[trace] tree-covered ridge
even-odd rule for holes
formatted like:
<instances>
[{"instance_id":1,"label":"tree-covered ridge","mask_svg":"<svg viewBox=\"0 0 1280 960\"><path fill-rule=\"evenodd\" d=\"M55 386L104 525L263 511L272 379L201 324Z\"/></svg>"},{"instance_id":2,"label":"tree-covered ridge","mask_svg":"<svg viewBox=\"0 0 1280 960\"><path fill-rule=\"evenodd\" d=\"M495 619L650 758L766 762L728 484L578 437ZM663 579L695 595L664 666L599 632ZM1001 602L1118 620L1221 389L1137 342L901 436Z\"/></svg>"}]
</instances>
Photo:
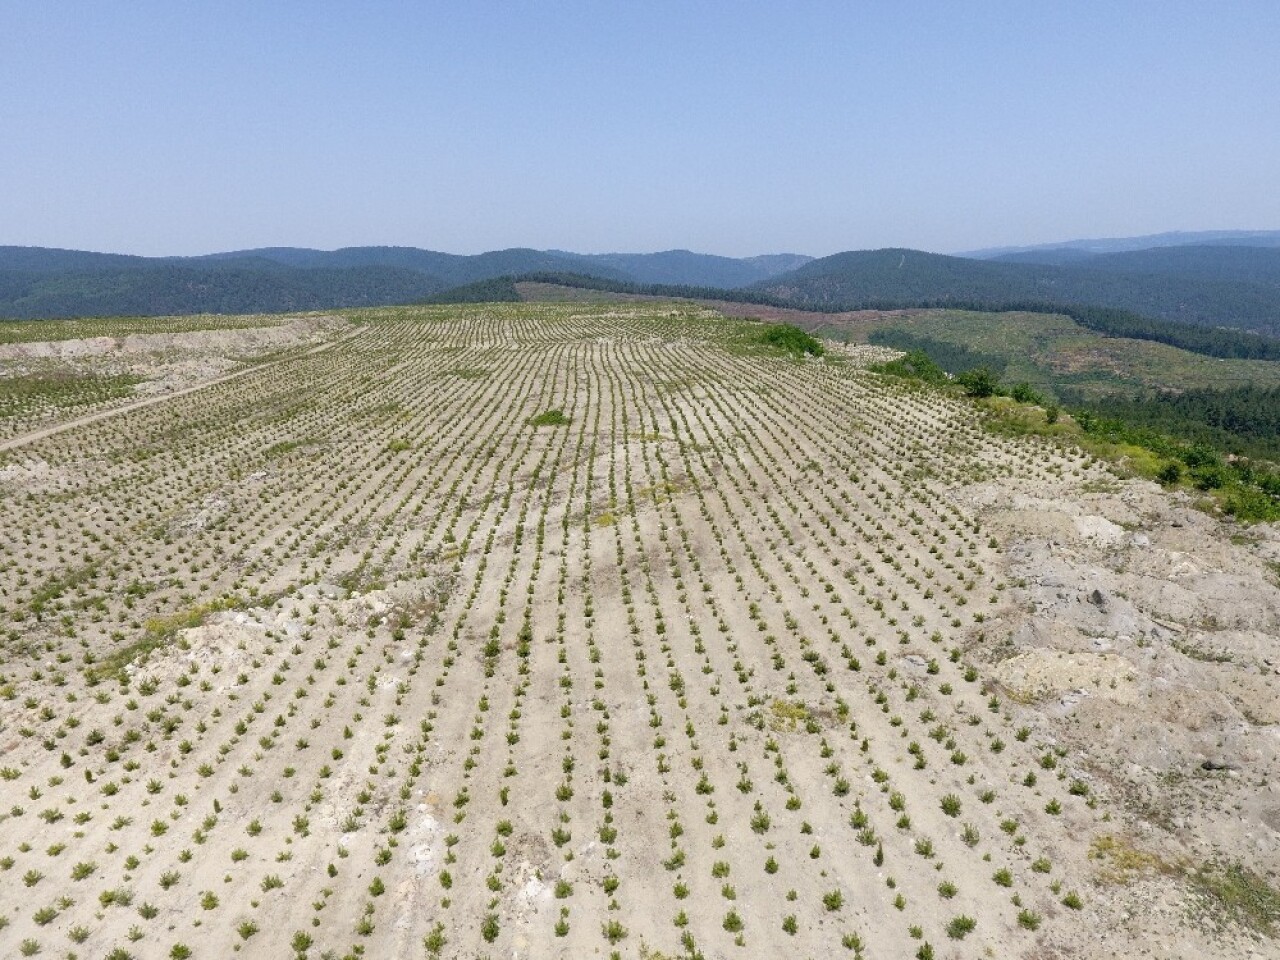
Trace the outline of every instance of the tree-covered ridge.
<instances>
[{"instance_id":1,"label":"tree-covered ridge","mask_svg":"<svg viewBox=\"0 0 1280 960\"><path fill-rule=\"evenodd\" d=\"M919 335L898 328L881 328L871 332L868 337L869 343L887 346L902 350L909 354L920 351L941 369L951 374L960 374L974 369L985 368L1002 376L1008 362L1005 357L973 350L966 346Z\"/></svg>"},{"instance_id":2,"label":"tree-covered ridge","mask_svg":"<svg viewBox=\"0 0 1280 960\"><path fill-rule=\"evenodd\" d=\"M902 249L846 252L814 261L752 288L798 307L823 310L920 306L945 306L987 309L1106 308L1144 317L1199 326L1238 328L1273 335L1280 334L1280 284L1236 279L1215 279L1183 273L1090 268L1088 262L1057 265L973 260ZM1245 248L1223 248L1223 261Z\"/></svg>"},{"instance_id":3,"label":"tree-covered ridge","mask_svg":"<svg viewBox=\"0 0 1280 960\"><path fill-rule=\"evenodd\" d=\"M285 247L252 249L194 257L142 257L45 248L0 246L0 318L23 319L121 315L158 315L204 312L265 312L411 303L458 288L481 284L475 290L446 294L439 302L455 302L479 296L485 282L527 274L590 275L600 282L643 283L658 279L678 279L716 290L756 282L807 261L807 257L786 254L736 259L679 251L651 254L586 255L516 248L465 256L407 247L357 247L328 251ZM493 288L507 291L500 299L511 299L510 284Z\"/></svg>"},{"instance_id":4,"label":"tree-covered ridge","mask_svg":"<svg viewBox=\"0 0 1280 960\"><path fill-rule=\"evenodd\" d=\"M696 253L686 250L673 250L650 254L562 254L581 261L583 272L598 275L603 273L602 267L611 268L619 275L639 283L701 286L734 289L751 285L796 268L810 261L810 257L792 254L780 254L741 258L723 257Z\"/></svg>"},{"instance_id":5,"label":"tree-covered ridge","mask_svg":"<svg viewBox=\"0 0 1280 960\"><path fill-rule=\"evenodd\" d=\"M1104 402L1068 391L1062 393L1063 401L1076 408L1089 411L1097 416L1113 418L1135 426L1168 434L1223 450L1229 454L1280 461L1280 388L1244 387L1222 390L1197 389L1176 393L1165 391L1110 397Z\"/></svg>"},{"instance_id":6,"label":"tree-covered ridge","mask_svg":"<svg viewBox=\"0 0 1280 960\"><path fill-rule=\"evenodd\" d=\"M742 279L742 270L777 270L801 258L789 254L736 260L675 251L662 254L588 256L517 248L467 257L399 247L365 247L334 251L270 248L193 258L148 258L0 246L0 317L18 318L280 311L419 302L475 302L479 299L511 300L516 281L532 281L618 293L738 302L823 312L872 309L943 308L1064 314L1102 335L1156 341L1212 357L1280 360L1280 339L1232 327L1280 332L1280 251L1239 247L1187 247L1108 255L1087 259L1140 266L1146 272L976 260L901 250L864 251L827 256L743 290L693 283L663 284L640 282L621 269L650 273Z\"/></svg>"},{"instance_id":7,"label":"tree-covered ridge","mask_svg":"<svg viewBox=\"0 0 1280 960\"><path fill-rule=\"evenodd\" d=\"M279 248L191 258L146 258L24 248L0 248L0 318L23 319L134 315L141 316L199 313L255 313L412 303L457 286L533 270L563 269L576 263L567 258L529 250L507 250L466 257L405 248L358 248L330 252ZM598 270L612 277L616 273L603 265Z\"/></svg>"},{"instance_id":8,"label":"tree-covered ridge","mask_svg":"<svg viewBox=\"0 0 1280 960\"><path fill-rule=\"evenodd\" d=\"M1198 354L1226 359L1280 360L1280 339L1242 330L1205 327L1156 319L1113 308L1088 306L1061 306L1040 302L971 303L923 301L913 304L865 306L860 309L941 308L989 313L1024 313L1066 316L1082 326L1108 337L1135 339L1162 343Z\"/></svg>"},{"instance_id":9,"label":"tree-covered ridge","mask_svg":"<svg viewBox=\"0 0 1280 960\"><path fill-rule=\"evenodd\" d=\"M1108 336L1147 340L1163 343L1196 353L1222 358L1280 360L1280 340L1248 331L1165 321L1114 308L1075 305L1061 308L1061 312L1087 327Z\"/></svg>"},{"instance_id":10,"label":"tree-covered ridge","mask_svg":"<svg viewBox=\"0 0 1280 960\"><path fill-rule=\"evenodd\" d=\"M516 283L534 283L549 284L571 288L602 291L627 295L652 296L679 299L699 299L778 306L792 306L782 297L750 289L730 290L717 287L681 284L659 284L609 279L575 271L533 271L511 275L509 279Z\"/></svg>"},{"instance_id":11,"label":"tree-covered ridge","mask_svg":"<svg viewBox=\"0 0 1280 960\"><path fill-rule=\"evenodd\" d=\"M167 266L61 273L36 273L0 272L0 318L25 319L100 316L158 316L199 313L233 314L298 311L409 302L420 299L439 288L439 282L413 271L387 267L300 270L287 268L240 268L197 269Z\"/></svg>"},{"instance_id":12,"label":"tree-covered ridge","mask_svg":"<svg viewBox=\"0 0 1280 960\"><path fill-rule=\"evenodd\" d=\"M1280 286L1280 247L1192 245L1131 251L1091 256L1076 262L1089 270L1168 275L1209 280L1240 281Z\"/></svg>"},{"instance_id":13,"label":"tree-covered ridge","mask_svg":"<svg viewBox=\"0 0 1280 960\"><path fill-rule=\"evenodd\" d=\"M516 287L516 282L510 277L499 277L479 281L446 290L431 297L428 302L437 304L499 302L518 302L522 299Z\"/></svg>"}]
</instances>

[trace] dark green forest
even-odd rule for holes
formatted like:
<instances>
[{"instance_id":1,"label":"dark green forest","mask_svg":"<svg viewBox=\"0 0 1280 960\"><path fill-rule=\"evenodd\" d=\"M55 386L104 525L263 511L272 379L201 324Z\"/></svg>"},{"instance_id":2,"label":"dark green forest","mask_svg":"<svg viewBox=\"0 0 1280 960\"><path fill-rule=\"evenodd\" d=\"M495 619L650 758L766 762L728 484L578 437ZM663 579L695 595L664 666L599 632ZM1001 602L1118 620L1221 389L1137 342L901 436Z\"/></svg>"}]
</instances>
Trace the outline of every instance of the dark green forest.
<instances>
[{"instance_id":1,"label":"dark green forest","mask_svg":"<svg viewBox=\"0 0 1280 960\"><path fill-rule=\"evenodd\" d=\"M1088 260L1059 265L967 259L903 249L847 252L813 261L797 269L756 285L752 290L774 296L791 306L823 310L884 309L919 306L993 310L1034 309L1040 312L1063 312L1066 307L1108 308L1141 317L1205 327L1229 327L1280 336L1280 281L1264 282L1157 271L1145 272L1090 268ZM1251 248L1224 247L1218 259L1217 275L1227 275L1231 258L1251 259Z\"/></svg>"},{"instance_id":2,"label":"dark green forest","mask_svg":"<svg viewBox=\"0 0 1280 960\"><path fill-rule=\"evenodd\" d=\"M1008 363L1004 357L972 350L965 346L913 334L907 331L889 328L873 330L867 338L871 344L887 346L907 352L920 351L947 373L958 374L980 368L988 369L998 376L1002 376Z\"/></svg>"},{"instance_id":3,"label":"dark green forest","mask_svg":"<svg viewBox=\"0 0 1280 960\"><path fill-rule=\"evenodd\" d=\"M1110 397L1104 402L1066 390L1061 391L1062 402L1070 408L1088 412L1098 417L1116 419L1135 427L1152 430L1216 448L1235 455L1280 461L1280 390L1246 386L1227 390L1190 390L1178 393L1162 392Z\"/></svg>"},{"instance_id":4,"label":"dark green forest","mask_svg":"<svg viewBox=\"0 0 1280 960\"><path fill-rule=\"evenodd\" d=\"M1093 254L1078 250L1048 251L992 258L1006 262L1035 263L1083 267L1089 270L1153 275L1160 274L1211 280L1234 281L1280 285L1280 246L1253 246L1245 244L1214 245L1199 244L1182 246L1160 247L1111 253Z\"/></svg>"},{"instance_id":5,"label":"dark green forest","mask_svg":"<svg viewBox=\"0 0 1280 960\"><path fill-rule=\"evenodd\" d=\"M1065 315L1081 325L1104 336L1142 340L1162 343L1202 355L1230 359L1280 360L1280 340L1250 332L1230 329L1202 327L1153 319L1113 308L1082 306L1057 306L1045 303L920 303L896 307L938 308L957 309L979 312L1020 312ZM884 305L870 309L892 309Z\"/></svg>"},{"instance_id":6,"label":"dark green forest","mask_svg":"<svg viewBox=\"0 0 1280 960\"><path fill-rule=\"evenodd\" d=\"M438 289L439 284L426 276L403 268L379 267L298 270L285 268L249 269L238 267L204 269L171 266L61 273L0 272L0 316L17 319L105 316L156 316L198 313L238 314L313 310L413 302Z\"/></svg>"},{"instance_id":7,"label":"dark green forest","mask_svg":"<svg viewBox=\"0 0 1280 960\"><path fill-rule=\"evenodd\" d=\"M330 251L285 247L251 249L194 257L145 257L32 247L0 246L0 318L22 319L215 312L264 312L410 303L440 294L440 302L458 302L487 289L512 297L510 283L450 293L454 289L527 274L590 275L599 282L643 283L675 279L695 282L715 291L755 282L807 262L807 257L786 254L735 259L677 250L662 253L590 255L516 248L463 256L409 247L354 247Z\"/></svg>"},{"instance_id":8,"label":"dark green forest","mask_svg":"<svg viewBox=\"0 0 1280 960\"><path fill-rule=\"evenodd\" d=\"M516 281L510 277L497 277L455 287L432 296L425 302L437 304L498 302L519 302L521 298L516 286Z\"/></svg>"}]
</instances>

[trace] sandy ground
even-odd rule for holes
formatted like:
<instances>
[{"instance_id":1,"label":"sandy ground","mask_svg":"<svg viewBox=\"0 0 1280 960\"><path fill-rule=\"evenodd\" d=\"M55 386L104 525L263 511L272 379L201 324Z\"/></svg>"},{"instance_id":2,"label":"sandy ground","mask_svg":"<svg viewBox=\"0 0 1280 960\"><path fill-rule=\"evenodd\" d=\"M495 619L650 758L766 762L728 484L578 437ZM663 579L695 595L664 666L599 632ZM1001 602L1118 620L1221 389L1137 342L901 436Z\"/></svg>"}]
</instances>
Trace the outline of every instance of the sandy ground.
<instances>
[{"instance_id":1,"label":"sandy ground","mask_svg":"<svg viewBox=\"0 0 1280 960\"><path fill-rule=\"evenodd\" d=\"M864 350L801 363L744 348L739 329L700 309L627 305L447 307L360 315L361 328L326 350L289 355L239 378L60 431L0 455L0 637L0 954L163 957L392 956L1232 957L1280 955L1266 920L1280 840L1276 531L1228 526L1079 452L989 435L967 404L886 384L863 368Z\"/></svg>"},{"instance_id":2,"label":"sandy ground","mask_svg":"<svg viewBox=\"0 0 1280 960\"><path fill-rule=\"evenodd\" d=\"M59 419L47 426L0 441L0 451L15 449L69 430L80 429L108 418L158 404L251 374L261 376L264 368L284 360L269 360L252 367L240 367L229 373L216 374L224 365L202 361L167 363L161 379L145 381L137 386L137 393L144 394L142 398L114 404L105 404L96 412L66 419ZM358 331L310 348L305 354L313 355L329 349L341 340L357 335Z\"/></svg>"},{"instance_id":3,"label":"sandy ground","mask_svg":"<svg viewBox=\"0 0 1280 960\"><path fill-rule=\"evenodd\" d=\"M126 408L145 398L180 394L197 387L235 376L278 355L325 344L349 329L349 322L337 316L282 318L268 325L85 337L70 339L0 343L0 388L22 378L40 377L58 384L83 384L97 379L126 378L133 383L130 390L102 401L90 395L69 403L55 392L44 398L36 396L26 409L0 418L0 449L17 445L79 419L92 423L93 413ZM168 317L134 322L162 329L168 324Z\"/></svg>"}]
</instances>

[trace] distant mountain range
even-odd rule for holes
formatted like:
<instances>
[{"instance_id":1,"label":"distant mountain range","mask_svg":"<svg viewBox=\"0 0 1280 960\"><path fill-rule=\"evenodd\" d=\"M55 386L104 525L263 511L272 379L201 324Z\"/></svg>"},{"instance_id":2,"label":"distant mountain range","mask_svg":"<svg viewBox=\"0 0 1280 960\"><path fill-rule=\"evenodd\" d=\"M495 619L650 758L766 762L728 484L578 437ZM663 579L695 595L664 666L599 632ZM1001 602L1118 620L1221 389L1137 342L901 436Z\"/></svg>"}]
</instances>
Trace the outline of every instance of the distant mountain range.
<instances>
[{"instance_id":1,"label":"distant mountain range","mask_svg":"<svg viewBox=\"0 0 1280 960\"><path fill-rule=\"evenodd\" d=\"M145 257L32 247L0 247L0 318L35 318L104 315L154 315L203 312L229 313L289 311L416 302L448 289L497 277L533 273L571 273L633 283L672 283L734 288L758 282L807 262L809 257L787 254L738 259L675 250L662 253L589 255L518 248L467 256L403 247L359 247L328 251L299 248L262 248L191 257Z\"/></svg>"},{"instance_id":2,"label":"distant mountain range","mask_svg":"<svg viewBox=\"0 0 1280 960\"><path fill-rule=\"evenodd\" d=\"M959 253L955 255L972 259L995 259L1021 255L1048 256L1061 252L1065 258L1075 253L1088 254L1116 253L1175 246L1238 246L1271 247L1280 246L1280 231L1225 230L1221 231L1179 231L1133 237L1080 239L1028 246L989 248ZM1060 262L1064 261L1036 260L1034 262Z\"/></svg>"},{"instance_id":3,"label":"distant mountain range","mask_svg":"<svg viewBox=\"0 0 1280 960\"><path fill-rule=\"evenodd\" d=\"M814 260L796 269L758 283L749 288L795 307L824 310L905 306L972 306L976 308L1098 307L1116 309L1151 318L1210 327L1230 327L1280 336L1280 247L1219 246L1201 245L1160 247L1129 252L1082 255L1067 262L1040 262L1023 253L979 260L900 249L849 252Z\"/></svg>"},{"instance_id":4,"label":"distant mountain range","mask_svg":"<svg viewBox=\"0 0 1280 960\"><path fill-rule=\"evenodd\" d=\"M101 315L276 312L419 302L435 299L489 298L512 285L502 278L571 276L610 290L759 301L811 310L939 306L1003 309L1115 309L1145 320L1244 330L1280 337L1280 232L1223 231L1108 240L1079 240L1033 248L990 250L967 258L903 249L851 251L817 259L792 253L735 259L680 250L646 254L582 254L517 248L465 256L405 247L358 247L327 251L299 248L259 248L192 257L154 258L29 247L0 247L0 318L29 318ZM1139 329L1130 316L1124 329Z\"/></svg>"},{"instance_id":5,"label":"distant mountain range","mask_svg":"<svg viewBox=\"0 0 1280 960\"><path fill-rule=\"evenodd\" d=\"M602 270L614 270L635 282L657 284L699 286L733 289L745 287L799 267L814 258L796 254L766 255L739 259L692 253L686 250L673 250L654 254L617 254L585 255L556 252L561 256L572 258L580 264L577 272L602 276Z\"/></svg>"}]
</instances>

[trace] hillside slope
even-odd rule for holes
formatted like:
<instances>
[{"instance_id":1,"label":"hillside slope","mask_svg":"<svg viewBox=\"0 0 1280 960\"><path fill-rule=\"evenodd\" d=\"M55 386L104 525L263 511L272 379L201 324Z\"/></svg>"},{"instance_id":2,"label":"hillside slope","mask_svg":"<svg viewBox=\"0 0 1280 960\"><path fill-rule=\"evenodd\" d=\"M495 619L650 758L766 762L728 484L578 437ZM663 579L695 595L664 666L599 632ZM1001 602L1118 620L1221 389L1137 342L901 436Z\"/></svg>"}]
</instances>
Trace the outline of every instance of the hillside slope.
<instances>
[{"instance_id":1,"label":"hillside slope","mask_svg":"<svg viewBox=\"0 0 1280 960\"><path fill-rule=\"evenodd\" d=\"M495 251L473 256L445 254L411 248L369 247L324 251L295 248L267 248L229 252L199 257L149 258L41 248L0 247L0 318L24 319L122 315L148 316L199 313L256 313L409 303L455 286L515 273L572 269L581 273L586 268L578 261L558 255L523 249ZM606 265L590 267L602 279L620 280L626 277Z\"/></svg>"},{"instance_id":2,"label":"hillside slope","mask_svg":"<svg viewBox=\"0 0 1280 960\"><path fill-rule=\"evenodd\" d=\"M985 259L1024 254L1047 254L1056 251L1076 251L1088 254L1102 254L1170 247L1211 245L1220 246L1239 245L1259 247L1280 247L1280 230L1212 230L1208 231L1176 231L1132 237L1106 238L1086 238L1038 245L993 247L955 254L964 257Z\"/></svg>"},{"instance_id":3,"label":"hillside slope","mask_svg":"<svg viewBox=\"0 0 1280 960\"><path fill-rule=\"evenodd\" d=\"M45 409L67 429L26 434L0 456L0 666L5 759L0 767L0 872L15 892L0 903L0 955L111 957L391 957L1026 958L1220 960L1276 955L1280 747L1280 593L1272 578L1280 537L1224 522L1076 445L991 430L991 408L867 368L884 350L857 346L802 360L764 343L762 327L671 302L353 310L323 344L243 367L243 375L84 422L85 410ZM74 382L91 410L110 403L120 357L63 344L54 405ZM128 324L194 347L192 321ZM132 355L136 377L172 361L162 352ZM101 323L46 325L83 343Z\"/></svg>"},{"instance_id":4,"label":"hillside slope","mask_svg":"<svg viewBox=\"0 0 1280 960\"><path fill-rule=\"evenodd\" d=\"M1184 278L1217 281L1235 281L1280 287L1280 247L1263 247L1203 245L1159 248L1110 254L1084 255L1067 265L1097 271L1122 273L1171 275Z\"/></svg>"},{"instance_id":5,"label":"hillside slope","mask_svg":"<svg viewBox=\"0 0 1280 960\"><path fill-rule=\"evenodd\" d=\"M515 248L462 256L408 247L352 247L330 251L288 247L246 249L193 257L144 257L45 248L0 246L0 318L16 319L213 312L261 312L407 303L447 290L505 277L538 274L573 274L618 283L667 283L719 288L741 287L806 263L807 256L783 254L737 259L676 250L662 253L589 255Z\"/></svg>"},{"instance_id":6,"label":"hillside slope","mask_svg":"<svg viewBox=\"0 0 1280 960\"><path fill-rule=\"evenodd\" d=\"M600 275L600 267L611 268L639 283L697 286L731 289L748 286L797 268L810 261L810 257L794 254L769 255L739 259L695 253L687 250L672 250L650 254L603 254L593 255L563 254L585 265L577 271Z\"/></svg>"},{"instance_id":7,"label":"hillside slope","mask_svg":"<svg viewBox=\"0 0 1280 960\"><path fill-rule=\"evenodd\" d=\"M1014 263L943 256L904 249L845 252L814 261L750 288L802 307L844 309L866 306L970 305L1007 306L1038 304L1054 306L1083 305L1120 309L1165 320L1207 326L1225 326L1272 334L1280 333L1280 288L1270 283L1115 269L1092 269L1086 264L1078 266Z\"/></svg>"},{"instance_id":8,"label":"hillside slope","mask_svg":"<svg viewBox=\"0 0 1280 960\"><path fill-rule=\"evenodd\" d=\"M458 255L410 247L364 246L327 251L304 248L268 248L228 252L194 259L198 262L255 257L288 266L306 269L325 268L357 268L377 266L412 270L426 275L446 286L457 286L508 274L544 271L576 271L616 280L632 279L626 273L602 263L586 271L576 255L522 248L512 248L473 255Z\"/></svg>"},{"instance_id":9,"label":"hillside slope","mask_svg":"<svg viewBox=\"0 0 1280 960\"><path fill-rule=\"evenodd\" d=\"M22 319L98 316L153 316L200 313L256 313L404 303L430 295L443 286L439 281L415 271L386 267L304 270L270 265L193 268L164 264L141 267L61 272L0 272L0 317Z\"/></svg>"}]
</instances>

